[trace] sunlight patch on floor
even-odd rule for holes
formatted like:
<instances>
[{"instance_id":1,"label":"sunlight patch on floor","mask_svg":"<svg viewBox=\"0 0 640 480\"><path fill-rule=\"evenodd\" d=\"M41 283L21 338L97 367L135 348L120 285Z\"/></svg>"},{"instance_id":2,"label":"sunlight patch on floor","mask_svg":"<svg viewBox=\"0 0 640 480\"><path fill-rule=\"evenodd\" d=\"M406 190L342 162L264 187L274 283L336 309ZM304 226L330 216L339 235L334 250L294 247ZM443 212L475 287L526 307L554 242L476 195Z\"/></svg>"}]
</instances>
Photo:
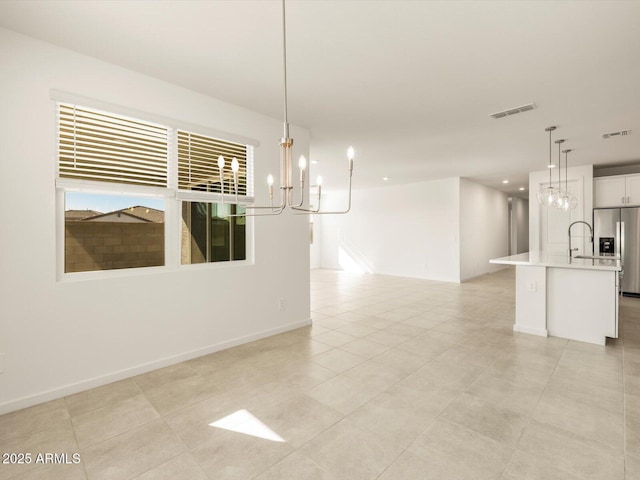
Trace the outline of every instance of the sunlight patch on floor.
<instances>
[{"instance_id":1,"label":"sunlight patch on floor","mask_svg":"<svg viewBox=\"0 0 640 480\"><path fill-rule=\"evenodd\" d=\"M285 440L272 430L255 416L245 409L241 409L227 416L209 424L209 426L236 432L260 438L277 442L285 442Z\"/></svg>"}]
</instances>

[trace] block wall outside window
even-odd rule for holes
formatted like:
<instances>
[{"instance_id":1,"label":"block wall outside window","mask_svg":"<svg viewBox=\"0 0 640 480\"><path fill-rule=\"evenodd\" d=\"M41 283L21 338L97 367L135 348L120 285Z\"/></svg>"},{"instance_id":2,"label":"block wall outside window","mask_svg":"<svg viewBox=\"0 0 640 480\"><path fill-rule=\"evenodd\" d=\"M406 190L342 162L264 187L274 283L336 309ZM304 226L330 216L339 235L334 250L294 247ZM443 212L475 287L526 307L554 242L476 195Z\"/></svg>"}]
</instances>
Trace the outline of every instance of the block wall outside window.
<instances>
[{"instance_id":1,"label":"block wall outside window","mask_svg":"<svg viewBox=\"0 0 640 480\"><path fill-rule=\"evenodd\" d=\"M65 273L157 266L165 265L165 230L163 200L156 200L152 202L154 206L146 199L131 197L74 193L67 193L65 200L67 206L72 207L65 210ZM127 205L123 208L111 209L109 205L114 206Z\"/></svg>"}]
</instances>

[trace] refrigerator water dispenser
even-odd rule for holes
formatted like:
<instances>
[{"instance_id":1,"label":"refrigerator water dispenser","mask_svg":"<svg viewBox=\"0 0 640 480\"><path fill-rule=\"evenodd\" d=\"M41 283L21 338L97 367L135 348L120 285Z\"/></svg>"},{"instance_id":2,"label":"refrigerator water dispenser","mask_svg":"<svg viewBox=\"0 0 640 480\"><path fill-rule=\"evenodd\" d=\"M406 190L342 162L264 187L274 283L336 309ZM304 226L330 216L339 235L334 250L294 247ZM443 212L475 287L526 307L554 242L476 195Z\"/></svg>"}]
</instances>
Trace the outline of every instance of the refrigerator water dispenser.
<instances>
[{"instance_id":1,"label":"refrigerator water dispenser","mask_svg":"<svg viewBox=\"0 0 640 480\"><path fill-rule=\"evenodd\" d=\"M613 256L615 252L615 237L599 237L599 254L605 256L609 255Z\"/></svg>"}]
</instances>

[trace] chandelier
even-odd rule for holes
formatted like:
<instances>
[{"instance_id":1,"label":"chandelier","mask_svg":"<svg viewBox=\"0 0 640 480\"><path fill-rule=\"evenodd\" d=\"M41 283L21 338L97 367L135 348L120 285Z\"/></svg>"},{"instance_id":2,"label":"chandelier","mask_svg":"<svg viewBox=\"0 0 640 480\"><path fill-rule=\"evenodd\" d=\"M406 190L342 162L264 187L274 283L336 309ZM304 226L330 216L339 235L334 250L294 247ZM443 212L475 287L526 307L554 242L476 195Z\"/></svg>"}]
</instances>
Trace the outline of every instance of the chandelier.
<instances>
[{"instance_id":1,"label":"chandelier","mask_svg":"<svg viewBox=\"0 0 640 480\"><path fill-rule=\"evenodd\" d=\"M305 185L307 166L307 162L304 156L300 156L298 161L299 179L299 200L294 200L294 181L292 157L293 140L289 134L287 87L286 34L285 0L282 0L283 75L284 120L283 137L279 140L280 148L280 193L278 203L274 205L274 177L270 174L266 177L269 190L269 206L246 205L246 209L251 211L256 210L261 213L237 213L229 216L259 216L278 215L287 210L294 214L300 215L311 214L347 214L351 208L351 197L354 150L352 146L347 149L348 170L348 199L346 207L339 211L321 211L322 187L322 177L317 177L316 184L309 185L309 189L315 189L314 195L317 203L314 207L305 208ZM239 164L234 157L230 165L233 175L234 189L237 201ZM224 176L225 160L221 155L218 159L218 166L222 190L224 193Z\"/></svg>"}]
</instances>

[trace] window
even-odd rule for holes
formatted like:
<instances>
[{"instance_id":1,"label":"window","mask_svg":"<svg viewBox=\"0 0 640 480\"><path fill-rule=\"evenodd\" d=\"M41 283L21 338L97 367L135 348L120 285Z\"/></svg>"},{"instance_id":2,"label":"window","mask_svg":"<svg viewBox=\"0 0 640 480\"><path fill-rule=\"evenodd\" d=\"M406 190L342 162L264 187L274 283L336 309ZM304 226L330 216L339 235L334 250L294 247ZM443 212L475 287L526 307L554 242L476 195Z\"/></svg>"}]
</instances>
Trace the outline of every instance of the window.
<instances>
[{"instance_id":1,"label":"window","mask_svg":"<svg viewBox=\"0 0 640 480\"><path fill-rule=\"evenodd\" d=\"M178 130L177 134L178 150L178 188L182 190L221 193L220 173L217 161L219 155L226 159L226 167L223 173L224 189L223 193L235 195L233 173L230 168L230 163L233 158L238 159L239 168L237 179L238 195L243 196L248 195L247 182L247 168L248 146L240 144Z\"/></svg>"},{"instance_id":2,"label":"window","mask_svg":"<svg viewBox=\"0 0 640 480\"><path fill-rule=\"evenodd\" d=\"M64 269L65 273L154 266L161 266L165 264L164 200L139 197L128 197L108 195L66 192L65 197L65 265Z\"/></svg>"},{"instance_id":3,"label":"window","mask_svg":"<svg viewBox=\"0 0 640 480\"><path fill-rule=\"evenodd\" d=\"M166 266L167 259L183 266L187 264L247 260L247 226L245 217L235 215L244 213L243 203L251 202L253 149L251 145L227 141L177 128L67 103L58 103L58 171L57 186L64 212L63 263L65 273ZM225 166L221 172L218 166L218 156L224 156ZM231 168L232 158L237 160L239 168L235 175ZM181 241L177 242L171 232L180 229Z\"/></svg>"},{"instance_id":4,"label":"window","mask_svg":"<svg viewBox=\"0 0 640 480\"><path fill-rule=\"evenodd\" d=\"M228 195L246 196L248 189L248 177L247 158L251 159L250 150L246 145L220 140L179 130L177 134L178 148L178 182L179 196L189 200L189 195L185 192L211 192ZM203 202L182 201L181 264L190 264L246 259L246 217L233 216L244 212L244 208L235 204ZM218 156L225 158L226 167L221 174L218 164ZM230 167L232 159L238 160L238 172L235 176Z\"/></svg>"},{"instance_id":5,"label":"window","mask_svg":"<svg viewBox=\"0 0 640 480\"><path fill-rule=\"evenodd\" d=\"M72 105L59 104L59 178L65 178L146 186L167 187L168 137L168 128L154 124Z\"/></svg>"},{"instance_id":6,"label":"window","mask_svg":"<svg viewBox=\"0 0 640 480\"><path fill-rule=\"evenodd\" d=\"M243 208L232 204L193 202L182 202L181 264L189 264L246 259L246 217L234 217L229 215L245 212Z\"/></svg>"}]
</instances>

